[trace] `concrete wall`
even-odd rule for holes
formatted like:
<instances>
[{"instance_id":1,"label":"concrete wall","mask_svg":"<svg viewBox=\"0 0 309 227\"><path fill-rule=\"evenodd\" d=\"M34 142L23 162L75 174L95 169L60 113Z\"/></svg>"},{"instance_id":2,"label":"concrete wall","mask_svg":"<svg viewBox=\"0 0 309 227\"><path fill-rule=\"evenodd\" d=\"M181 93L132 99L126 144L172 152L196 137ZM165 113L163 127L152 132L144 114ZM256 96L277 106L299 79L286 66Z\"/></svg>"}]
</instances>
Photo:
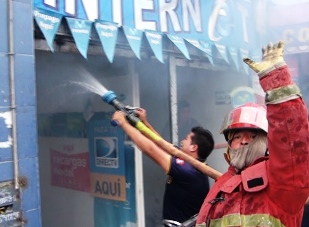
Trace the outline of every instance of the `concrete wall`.
<instances>
[{"instance_id":1,"label":"concrete wall","mask_svg":"<svg viewBox=\"0 0 309 227\"><path fill-rule=\"evenodd\" d=\"M17 143L18 163L19 175L27 179L27 186L21 190L21 206L23 219L28 223L24 225L34 227L41 226L40 211L40 195L37 150L37 133L36 110L36 94L34 64L33 20L32 15L32 1L27 0L21 1L12 1L13 7L13 29L14 37L10 40L14 42L14 69L16 100L16 117L17 139L13 142ZM12 130L4 119L4 113L8 113L11 120L11 108L14 108L10 102L9 69L9 46L8 17L8 1L4 0L0 0L0 25L1 29L0 36L0 117L0 144L8 140L8 136L12 136ZM0 149L0 181L6 181L14 179L12 147L2 146Z\"/></svg>"}]
</instances>

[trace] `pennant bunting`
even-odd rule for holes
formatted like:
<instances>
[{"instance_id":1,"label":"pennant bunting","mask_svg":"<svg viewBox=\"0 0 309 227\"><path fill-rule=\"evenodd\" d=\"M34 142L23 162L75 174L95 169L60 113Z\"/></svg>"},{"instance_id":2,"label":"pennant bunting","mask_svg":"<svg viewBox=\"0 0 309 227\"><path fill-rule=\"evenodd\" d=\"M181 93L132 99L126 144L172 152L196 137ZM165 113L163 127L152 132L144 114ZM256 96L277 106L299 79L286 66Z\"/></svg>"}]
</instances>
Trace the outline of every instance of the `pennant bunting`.
<instances>
[{"instance_id":1,"label":"pennant bunting","mask_svg":"<svg viewBox=\"0 0 309 227\"><path fill-rule=\"evenodd\" d=\"M73 18L66 17L67 22L75 42L77 46L77 48L82 55L83 57L87 59L87 54L89 43L90 36L92 23L91 21Z\"/></svg>"},{"instance_id":2,"label":"pennant bunting","mask_svg":"<svg viewBox=\"0 0 309 227\"><path fill-rule=\"evenodd\" d=\"M186 41L190 43L190 44L203 51L202 47L199 41L197 40L185 38Z\"/></svg>"},{"instance_id":3,"label":"pennant bunting","mask_svg":"<svg viewBox=\"0 0 309 227\"><path fill-rule=\"evenodd\" d=\"M164 63L163 59L162 44L162 35L160 33L152 31L145 31L145 35L151 48L152 49L154 54L158 60L162 63Z\"/></svg>"},{"instance_id":4,"label":"pennant bunting","mask_svg":"<svg viewBox=\"0 0 309 227\"><path fill-rule=\"evenodd\" d=\"M192 60L185 42L186 41L203 52L204 52L212 65L214 65L213 48L214 44L220 56L229 64L230 58L238 71L241 69L242 58L250 56L252 60L258 61L261 57L260 50L251 50L249 56L249 51L245 49L241 49L231 46L227 46L204 40L200 40L185 38L169 34L165 34L179 50L188 60ZM144 33L151 48L156 58L162 63L164 63L163 50L163 34L155 31L149 30L142 31L132 27L122 26L126 38L132 50L138 59L141 59L140 53L141 49L143 35ZM54 52L53 42L64 15L40 8L34 8L33 13L35 21L42 32L51 51ZM119 25L113 22L98 20L98 19L94 21L94 26L98 35L104 51L110 63L113 63L118 35ZM65 17L70 30L77 47L82 56L87 59L87 55L92 25L93 22L88 20L69 17ZM247 65L242 66L246 74L249 74L249 69Z\"/></svg>"},{"instance_id":5,"label":"pennant bunting","mask_svg":"<svg viewBox=\"0 0 309 227\"><path fill-rule=\"evenodd\" d=\"M105 22L96 20L94 25L95 25L96 30L99 37L105 53L110 63L114 63L113 62L115 51L116 44L118 33L118 25L115 23L109 22Z\"/></svg>"},{"instance_id":6,"label":"pennant bunting","mask_svg":"<svg viewBox=\"0 0 309 227\"><path fill-rule=\"evenodd\" d=\"M36 22L43 34L51 51L54 52L53 43L56 34L60 25L63 16L60 14L49 11L36 8L35 8L33 12L34 16Z\"/></svg>"},{"instance_id":7,"label":"pennant bunting","mask_svg":"<svg viewBox=\"0 0 309 227\"><path fill-rule=\"evenodd\" d=\"M186 39L186 41L187 41L191 44L205 53L206 53L207 56L211 64L214 65L213 59L212 56L212 50L210 45L204 41L200 41L192 39Z\"/></svg>"},{"instance_id":8,"label":"pennant bunting","mask_svg":"<svg viewBox=\"0 0 309 227\"><path fill-rule=\"evenodd\" d=\"M186 46L183 38L176 36L167 34L167 36L175 45L184 55L188 60L191 60L190 56L188 52L188 50Z\"/></svg>"},{"instance_id":9,"label":"pennant bunting","mask_svg":"<svg viewBox=\"0 0 309 227\"><path fill-rule=\"evenodd\" d=\"M216 47L219 53L224 60L229 64L229 62L227 53L226 46L217 44L215 44Z\"/></svg>"},{"instance_id":10,"label":"pennant bunting","mask_svg":"<svg viewBox=\"0 0 309 227\"><path fill-rule=\"evenodd\" d=\"M231 58L234 63L234 64L236 68L238 72L239 70L239 60L238 49L234 47L228 47L228 50L230 54Z\"/></svg>"},{"instance_id":11,"label":"pennant bunting","mask_svg":"<svg viewBox=\"0 0 309 227\"><path fill-rule=\"evenodd\" d=\"M143 31L133 28L125 26L123 26L123 29L128 42L132 50L135 54L138 59L142 59L140 57L140 52L142 40Z\"/></svg>"}]
</instances>

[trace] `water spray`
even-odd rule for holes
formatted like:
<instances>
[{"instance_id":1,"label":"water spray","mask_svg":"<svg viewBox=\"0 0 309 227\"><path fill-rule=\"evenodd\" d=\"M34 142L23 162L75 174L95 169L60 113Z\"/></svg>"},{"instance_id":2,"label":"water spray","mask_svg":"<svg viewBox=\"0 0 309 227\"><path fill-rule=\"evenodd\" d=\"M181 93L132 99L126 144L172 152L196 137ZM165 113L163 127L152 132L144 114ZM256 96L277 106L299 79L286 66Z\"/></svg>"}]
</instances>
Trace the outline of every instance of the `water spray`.
<instances>
[{"instance_id":1,"label":"water spray","mask_svg":"<svg viewBox=\"0 0 309 227\"><path fill-rule=\"evenodd\" d=\"M87 78L87 83L77 82L72 82L72 83L80 86L101 96L102 100L108 104L112 105L116 110L122 111L125 115L129 123L143 134L150 139L155 143L162 149L170 154L179 158L186 161L205 174L214 179L216 179L223 174L221 173L183 152L177 148L172 144L166 141L160 136L146 126L138 116L136 112L137 107L132 107L124 104L119 101L114 91L109 91L85 70L81 70L84 77ZM119 124L115 121L111 121L112 126L116 126Z\"/></svg>"}]
</instances>

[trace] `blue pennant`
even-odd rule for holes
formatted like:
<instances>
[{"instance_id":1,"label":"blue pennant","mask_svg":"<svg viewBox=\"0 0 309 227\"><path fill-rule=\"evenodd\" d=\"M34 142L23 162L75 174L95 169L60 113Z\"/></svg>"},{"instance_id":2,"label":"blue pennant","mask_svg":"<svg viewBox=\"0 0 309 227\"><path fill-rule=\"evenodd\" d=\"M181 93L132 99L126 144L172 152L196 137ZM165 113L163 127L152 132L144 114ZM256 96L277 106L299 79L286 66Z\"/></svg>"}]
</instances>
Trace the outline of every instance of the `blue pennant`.
<instances>
[{"instance_id":1,"label":"blue pennant","mask_svg":"<svg viewBox=\"0 0 309 227\"><path fill-rule=\"evenodd\" d=\"M54 52L53 44L54 38L57 32L63 16L60 14L45 10L39 9L40 8L35 8L33 12L35 20L43 34L51 51Z\"/></svg>"},{"instance_id":2,"label":"blue pennant","mask_svg":"<svg viewBox=\"0 0 309 227\"><path fill-rule=\"evenodd\" d=\"M140 59L140 51L142 40L143 31L133 28L125 26L123 26L124 32L130 46L132 50L135 54L138 59Z\"/></svg>"},{"instance_id":3,"label":"blue pennant","mask_svg":"<svg viewBox=\"0 0 309 227\"><path fill-rule=\"evenodd\" d=\"M67 22L78 49L82 56L87 59L87 54L90 36L91 30L92 22L87 20L78 19L66 17Z\"/></svg>"},{"instance_id":4,"label":"blue pennant","mask_svg":"<svg viewBox=\"0 0 309 227\"><path fill-rule=\"evenodd\" d=\"M239 70L239 60L238 49L234 47L228 47L228 48L231 58L233 61L237 70L238 72Z\"/></svg>"},{"instance_id":5,"label":"blue pennant","mask_svg":"<svg viewBox=\"0 0 309 227\"><path fill-rule=\"evenodd\" d=\"M95 21L95 27L99 37L102 45L107 57L111 64L113 62L116 44L118 33L118 26L116 23L100 21L96 20L98 21Z\"/></svg>"},{"instance_id":6,"label":"blue pennant","mask_svg":"<svg viewBox=\"0 0 309 227\"><path fill-rule=\"evenodd\" d=\"M145 34L149 44L152 49L154 53L154 54L158 60L162 63L164 63L163 59L162 46L162 34L161 34L157 32L150 31L146 31Z\"/></svg>"},{"instance_id":7,"label":"blue pennant","mask_svg":"<svg viewBox=\"0 0 309 227\"><path fill-rule=\"evenodd\" d=\"M183 38L176 36L172 35L168 35L167 33L167 36L177 47L184 55L187 59L191 60L190 56L188 52L188 50L186 46Z\"/></svg>"},{"instance_id":8,"label":"blue pennant","mask_svg":"<svg viewBox=\"0 0 309 227\"><path fill-rule=\"evenodd\" d=\"M224 60L229 64L229 62L227 53L226 46L217 44L215 44L216 47L219 53Z\"/></svg>"}]
</instances>

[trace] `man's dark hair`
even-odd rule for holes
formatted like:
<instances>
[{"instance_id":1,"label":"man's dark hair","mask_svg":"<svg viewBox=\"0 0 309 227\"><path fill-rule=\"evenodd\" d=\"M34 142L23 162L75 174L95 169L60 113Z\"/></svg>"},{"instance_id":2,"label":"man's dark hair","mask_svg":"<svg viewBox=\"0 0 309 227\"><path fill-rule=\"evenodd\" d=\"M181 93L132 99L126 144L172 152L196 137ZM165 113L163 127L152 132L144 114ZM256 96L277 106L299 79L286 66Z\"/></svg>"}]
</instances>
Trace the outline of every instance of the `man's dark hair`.
<instances>
[{"instance_id":1,"label":"man's dark hair","mask_svg":"<svg viewBox=\"0 0 309 227\"><path fill-rule=\"evenodd\" d=\"M212 133L208 130L203 128L204 127L197 126L199 127L193 127L191 130L191 131L194 135L191 137L192 143L198 145L198 154L199 158L201 161L205 161L206 159L211 153L214 148L214 144L215 144Z\"/></svg>"}]
</instances>

